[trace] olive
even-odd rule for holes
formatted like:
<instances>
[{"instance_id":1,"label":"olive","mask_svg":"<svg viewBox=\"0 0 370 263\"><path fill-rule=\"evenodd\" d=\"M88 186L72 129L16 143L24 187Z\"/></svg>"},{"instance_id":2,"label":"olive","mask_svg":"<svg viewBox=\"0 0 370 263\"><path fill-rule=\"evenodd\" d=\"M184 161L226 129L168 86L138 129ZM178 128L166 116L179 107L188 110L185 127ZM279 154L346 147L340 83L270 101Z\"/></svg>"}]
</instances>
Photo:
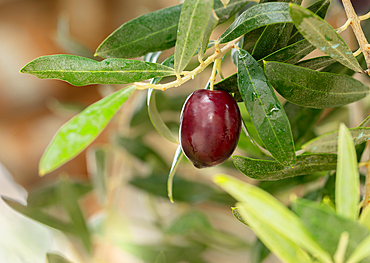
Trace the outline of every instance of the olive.
<instances>
[{"instance_id":1,"label":"olive","mask_svg":"<svg viewBox=\"0 0 370 263\"><path fill-rule=\"evenodd\" d=\"M204 90L198 90L189 95L183 107L181 112L179 133L180 137L180 143L185 156L192 162L195 167L200 168L209 167L221 164L231 156L237 145L241 129L241 118L239 109L237 104L233 97L225 91L215 91L202 89Z\"/></svg>"}]
</instances>

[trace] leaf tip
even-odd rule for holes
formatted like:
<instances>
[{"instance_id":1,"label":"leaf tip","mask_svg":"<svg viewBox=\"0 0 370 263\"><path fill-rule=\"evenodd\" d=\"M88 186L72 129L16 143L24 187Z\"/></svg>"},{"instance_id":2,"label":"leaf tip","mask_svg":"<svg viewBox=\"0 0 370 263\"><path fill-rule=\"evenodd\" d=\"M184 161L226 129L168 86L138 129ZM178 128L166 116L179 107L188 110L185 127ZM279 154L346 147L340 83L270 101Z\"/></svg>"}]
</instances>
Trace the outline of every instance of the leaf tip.
<instances>
[{"instance_id":1,"label":"leaf tip","mask_svg":"<svg viewBox=\"0 0 370 263\"><path fill-rule=\"evenodd\" d=\"M213 180L216 184L220 185L224 184L227 180L227 176L222 174L217 174L219 175L215 175L213 179Z\"/></svg>"}]
</instances>

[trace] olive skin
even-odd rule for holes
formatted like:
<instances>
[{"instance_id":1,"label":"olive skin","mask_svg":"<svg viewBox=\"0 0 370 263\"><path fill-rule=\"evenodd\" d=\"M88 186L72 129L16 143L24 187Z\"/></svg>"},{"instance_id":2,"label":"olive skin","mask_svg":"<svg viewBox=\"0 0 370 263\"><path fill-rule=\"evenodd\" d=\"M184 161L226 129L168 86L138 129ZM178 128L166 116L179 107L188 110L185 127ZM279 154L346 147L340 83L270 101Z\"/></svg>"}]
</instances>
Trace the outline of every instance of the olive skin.
<instances>
[{"instance_id":1,"label":"olive skin","mask_svg":"<svg viewBox=\"0 0 370 263\"><path fill-rule=\"evenodd\" d=\"M181 111L179 135L180 133L180 143L185 156L192 162L195 167L200 168L210 167L221 164L231 156L237 145L241 129L241 118L239 109L237 104L233 97L228 93L224 91L203 90L194 91L187 99Z\"/></svg>"}]
</instances>

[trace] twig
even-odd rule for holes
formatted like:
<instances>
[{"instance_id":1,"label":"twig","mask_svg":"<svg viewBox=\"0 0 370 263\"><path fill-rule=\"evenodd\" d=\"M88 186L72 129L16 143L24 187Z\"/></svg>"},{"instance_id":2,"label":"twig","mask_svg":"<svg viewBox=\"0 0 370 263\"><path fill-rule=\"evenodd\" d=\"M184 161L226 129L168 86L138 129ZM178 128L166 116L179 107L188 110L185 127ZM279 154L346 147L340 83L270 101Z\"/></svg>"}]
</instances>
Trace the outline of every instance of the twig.
<instances>
[{"instance_id":1,"label":"twig","mask_svg":"<svg viewBox=\"0 0 370 263\"><path fill-rule=\"evenodd\" d=\"M361 18L362 20L366 18L367 18L368 14L359 18L355 12L351 2L350 0L342 0L343 5L347 16L348 20L345 24L350 23L351 26L358 42L361 50L364 55L365 60L368 68L367 73L369 72L370 64L370 46L363 32L362 28L360 24Z\"/></svg>"},{"instance_id":2,"label":"twig","mask_svg":"<svg viewBox=\"0 0 370 263\"><path fill-rule=\"evenodd\" d=\"M188 81L192 79L198 74L204 70L205 68L216 60L223 57L225 54L233 48L235 48L236 44L240 39L241 37L237 39L234 39L236 40L230 42L221 49L220 50L216 49L215 53L207 58L204 62L204 63L199 65L198 67L191 71L186 73L183 78L178 78L177 80L164 84L156 84L156 85L148 83L136 82L133 84L135 85L137 89L146 89L150 88L157 89L164 91L165 90L173 87L177 87Z\"/></svg>"}]
</instances>

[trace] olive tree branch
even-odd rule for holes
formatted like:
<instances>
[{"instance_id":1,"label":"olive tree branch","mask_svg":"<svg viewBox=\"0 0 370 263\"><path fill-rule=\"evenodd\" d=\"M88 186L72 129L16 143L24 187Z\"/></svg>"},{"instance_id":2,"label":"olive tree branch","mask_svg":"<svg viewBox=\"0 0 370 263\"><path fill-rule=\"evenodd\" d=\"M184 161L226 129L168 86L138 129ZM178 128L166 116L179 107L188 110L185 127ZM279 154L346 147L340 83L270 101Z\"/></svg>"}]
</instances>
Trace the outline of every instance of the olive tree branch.
<instances>
[{"instance_id":1,"label":"olive tree branch","mask_svg":"<svg viewBox=\"0 0 370 263\"><path fill-rule=\"evenodd\" d=\"M236 44L239 40L240 40L241 36L225 45L223 48L219 49L216 48L215 52L204 61L198 67L193 70L189 72L185 72L183 77L178 78L174 81L164 84L154 84L139 82L135 82L134 85L135 85L137 89L150 89L148 88L158 89L163 91L170 88L175 87L177 87L188 81L192 79L198 74L202 72L205 68L218 59L220 59L228 52L233 48L235 48Z\"/></svg>"},{"instance_id":2,"label":"olive tree branch","mask_svg":"<svg viewBox=\"0 0 370 263\"><path fill-rule=\"evenodd\" d=\"M356 37L357 41L364 56L367 65L367 69L366 71L369 75L370 61L370 46L363 32L362 28L360 24L360 21L368 18L370 15L369 13L363 16L359 17L357 15L354 9L350 0L342 0L343 5L348 19L344 26L343 26L338 29L346 28L344 27L349 25L350 24Z\"/></svg>"}]
</instances>

